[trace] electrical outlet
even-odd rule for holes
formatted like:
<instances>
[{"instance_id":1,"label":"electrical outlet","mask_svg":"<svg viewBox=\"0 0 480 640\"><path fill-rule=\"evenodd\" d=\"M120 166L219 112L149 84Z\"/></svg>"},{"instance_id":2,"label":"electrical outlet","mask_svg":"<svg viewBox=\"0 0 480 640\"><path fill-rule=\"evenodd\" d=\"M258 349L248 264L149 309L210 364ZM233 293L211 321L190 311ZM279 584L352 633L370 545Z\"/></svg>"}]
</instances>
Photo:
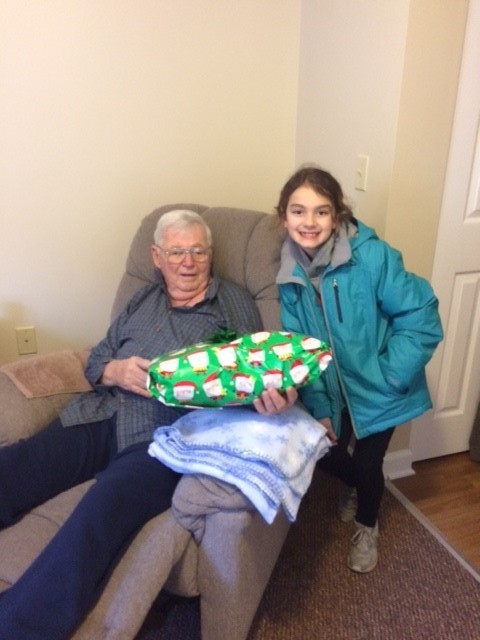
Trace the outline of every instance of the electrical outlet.
<instances>
[{"instance_id":1,"label":"electrical outlet","mask_svg":"<svg viewBox=\"0 0 480 640\"><path fill-rule=\"evenodd\" d=\"M22 327L16 327L16 335L18 352L20 355L24 355L37 353L37 346L35 330L35 326L26 326Z\"/></svg>"}]
</instances>

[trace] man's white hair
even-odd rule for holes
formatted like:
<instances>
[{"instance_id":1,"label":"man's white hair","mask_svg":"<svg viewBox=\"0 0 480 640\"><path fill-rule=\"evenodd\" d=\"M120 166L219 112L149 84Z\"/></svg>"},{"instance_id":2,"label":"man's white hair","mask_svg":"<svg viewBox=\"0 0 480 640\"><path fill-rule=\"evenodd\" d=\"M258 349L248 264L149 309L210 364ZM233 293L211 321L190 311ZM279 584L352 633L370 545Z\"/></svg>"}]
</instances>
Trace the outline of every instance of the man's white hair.
<instances>
[{"instance_id":1,"label":"man's white hair","mask_svg":"<svg viewBox=\"0 0 480 640\"><path fill-rule=\"evenodd\" d=\"M183 209L177 209L169 211L161 216L158 221L154 234L154 243L161 246L167 230L171 228L184 229L196 224L202 226L205 232L209 248L212 246L212 236L210 228L202 217L197 213L191 210Z\"/></svg>"}]
</instances>

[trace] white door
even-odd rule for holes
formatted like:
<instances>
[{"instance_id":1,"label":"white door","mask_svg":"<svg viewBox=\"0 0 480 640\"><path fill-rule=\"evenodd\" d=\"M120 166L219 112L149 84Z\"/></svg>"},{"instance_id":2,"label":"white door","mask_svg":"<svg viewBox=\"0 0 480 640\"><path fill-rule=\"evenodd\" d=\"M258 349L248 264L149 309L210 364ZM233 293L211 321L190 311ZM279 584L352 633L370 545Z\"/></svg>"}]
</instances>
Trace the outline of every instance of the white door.
<instances>
[{"instance_id":1,"label":"white door","mask_svg":"<svg viewBox=\"0 0 480 640\"><path fill-rule=\"evenodd\" d=\"M435 408L412 423L411 446L413 460L421 460L468 450L469 438L480 394L480 0L470 0L468 20L459 87L432 276L432 284L440 302L440 310L445 336L427 369L427 377Z\"/></svg>"}]
</instances>

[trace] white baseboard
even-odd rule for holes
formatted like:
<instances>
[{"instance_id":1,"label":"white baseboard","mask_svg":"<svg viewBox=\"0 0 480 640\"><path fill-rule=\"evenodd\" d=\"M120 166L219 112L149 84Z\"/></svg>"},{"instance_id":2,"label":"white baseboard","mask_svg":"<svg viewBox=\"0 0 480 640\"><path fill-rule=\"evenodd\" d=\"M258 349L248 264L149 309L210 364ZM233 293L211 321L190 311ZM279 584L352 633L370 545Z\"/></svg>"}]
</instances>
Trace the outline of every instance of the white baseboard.
<instances>
[{"instance_id":1,"label":"white baseboard","mask_svg":"<svg viewBox=\"0 0 480 640\"><path fill-rule=\"evenodd\" d=\"M414 475L414 472L412 466L413 458L411 449L403 449L401 450L387 453L384 459L383 469L385 478L392 480L407 476Z\"/></svg>"}]
</instances>

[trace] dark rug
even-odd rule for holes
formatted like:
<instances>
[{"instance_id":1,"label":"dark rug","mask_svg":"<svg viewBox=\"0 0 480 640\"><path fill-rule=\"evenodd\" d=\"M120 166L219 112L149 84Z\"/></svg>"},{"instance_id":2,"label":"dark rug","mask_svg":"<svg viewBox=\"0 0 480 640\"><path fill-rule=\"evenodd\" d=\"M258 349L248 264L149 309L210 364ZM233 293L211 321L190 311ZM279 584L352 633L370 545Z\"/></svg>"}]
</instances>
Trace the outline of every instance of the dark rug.
<instances>
[{"instance_id":1,"label":"dark rug","mask_svg":"<svg viewBox=\"0 0 480 640\"><path fill-rule=\"evenodd\" d=\"M309 492L302 503L297 520L292 526L249 633L248 640L418 640L480 640L480 583L387 489L380 516L379 563L373 573L361 575L351 572L345 565L352 529L334 516L340 488L338 482L317 470ZM173 598L155 606L136 640L201 640L198 599Z\"/></svg>"}]
</instances>

